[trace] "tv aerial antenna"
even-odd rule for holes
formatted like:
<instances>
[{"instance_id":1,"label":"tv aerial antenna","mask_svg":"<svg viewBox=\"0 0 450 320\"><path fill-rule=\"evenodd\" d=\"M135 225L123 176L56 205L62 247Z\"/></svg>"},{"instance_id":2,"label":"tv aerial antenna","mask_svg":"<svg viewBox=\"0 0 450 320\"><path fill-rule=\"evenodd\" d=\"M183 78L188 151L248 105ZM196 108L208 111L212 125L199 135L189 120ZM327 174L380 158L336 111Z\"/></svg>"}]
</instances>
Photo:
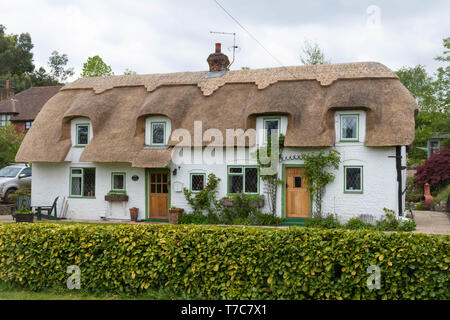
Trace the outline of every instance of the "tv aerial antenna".
<instances>
[{"instance_id":1,"label":"tv aerial antenna","mask_svg":"<svg viewBox=\"0 0 450 320\"><path fill-rule=\"evenodd\" d=\"M228 49L233 51L233 55L231 63L228 66L228 68L233 64L235 60L235 56L236 50L240 51L240 47L236 45L236 33L225 32L211 31L210 32L210 33L215 34L232 35L233 37L233 46L229 47L228 48Z\"/></svg>"}]
</instances>

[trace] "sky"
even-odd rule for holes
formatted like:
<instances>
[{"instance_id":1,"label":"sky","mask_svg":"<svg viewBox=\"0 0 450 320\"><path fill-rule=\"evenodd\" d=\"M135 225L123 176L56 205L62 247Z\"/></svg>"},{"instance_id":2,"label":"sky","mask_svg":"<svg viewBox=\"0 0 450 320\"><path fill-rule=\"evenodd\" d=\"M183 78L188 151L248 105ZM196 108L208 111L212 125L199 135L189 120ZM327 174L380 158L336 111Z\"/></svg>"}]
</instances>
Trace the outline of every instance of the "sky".
<instances>
[{"instance_id":1,"label":"sky","mask_svg":"<svg viewBox=\"0 0 450 320\"><path fill-rule=\"evenodd\" d=\"M450 0L373 1L359 0L312 1L286 0L217 0L249 33L244 30L213 0L5 0L1 0L0 11L0 23L7 27L6 33L30 32L34 46L34 62L37 67L47 67L48 58L54 50L69 55L69 67L74 67L76 75L68 81L78 78L84 62L91 56L98 55L112 68L115 74L122 74L127 68L142 74L208 70L207 56L214 51L215 42L221 42L225 54L232 58L233 36L213 34L209 31L215 31L236 33L236 59L230 69L234 70L246 66L252 69L283 66L300 65L302 49L305 40L318 43L332 63L340 63L362 61L378 61L395 71L403 66L425 65L429 72L433 72L440 64L433 58L443 53L442 39L450 36Z\"/></svg>"}]
</instances>

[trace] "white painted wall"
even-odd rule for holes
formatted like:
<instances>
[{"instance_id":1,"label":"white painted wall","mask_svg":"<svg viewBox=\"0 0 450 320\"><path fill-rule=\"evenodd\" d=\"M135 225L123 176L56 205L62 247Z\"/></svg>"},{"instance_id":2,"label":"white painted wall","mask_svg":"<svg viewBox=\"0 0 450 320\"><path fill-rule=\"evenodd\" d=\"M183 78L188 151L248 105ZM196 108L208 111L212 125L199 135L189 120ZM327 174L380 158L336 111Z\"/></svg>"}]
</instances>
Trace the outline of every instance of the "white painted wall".
<instances>
[{"instance_id":1,"label":"white painted wall","mask_svg":"<svg viewBox=\"0 0 450 320\"><path fill-rule=\"evenodd\" d=\"M129 219L129 207L139 207L139 219L145 219L145 168L132 168L130 164L120 163L112 164L82 163L78 160L84 148L71 148L64 163L33 163L32 196L32 206L50 205L55 197L59 195L58 210L60 212L63 198L69 199L68 218L98 220L104 217L123 219ZM338 170L334 172L336 176L335 181L326 186L323 202L322 212L336 214L343 221L364 214L371 214L379 218L383 215L383 207L397 211L397 188L395 158L387 158L395 155L395 147L365 147L363 143L365 132L365 111L357 111L360 115L360 142L340 142L340 114L346 112L336 112L336 149L341 153L341 162ZM169 166L171 173L177 168L177 174L171 176L171 206L184 208L188 213L190 209L183 192L183 188L189 188L190 173L213 173L221 179L218 189L218 199L227 195L227 165L256 165L255 152L255 148L228 148L223 151L216 149L216 154L200 149L178 148L183 151L183 156L176 151ZM70 167L96 167L96 199L69 198ZM104 198L111 188L111 172L126 172L126 187L129 200L126 204L115 203L111 206ZM363 166L363 194L344 194L344 167L348 165ZM315 151L318 149L296 148L285 148L283 155L286 156ZM278 190L276 215L281 216L281 185ZM262 138L262 118L257 118L257 131ZM282 117L282 133L286 132L288 118ZM285 160L282 164L301 164L302 160ZM264 183L260 178L260 193L264 194ZM262 212L270 212L266 195L266 205ZM86 122L86 119L75 119L73 125L79 122ZM402 151L404 166L406 150L403 146ZM138 175L139 181L132 181L132 175ZM403 187L407 178L403 174ZM280 165L279 170L280 179L282 174ZM209 157L201 157L206 153ZM72 137L76 133L72 130ZM168 138L170 130L165 136Z\"/></svg>"},{"instance_id":2,"label":"white painted wall","mask_svg":"<svg viewBox=\"0 0 450 320\"><path fill-rule=\"evenodd\" d=\"M115 218L116 219L130 219L129 212L129 208L133 206L139 208L139 219L145 219L145 169L139 168L133 168L128 164L69 163L33 163L32 194L32 206L51 205L56 197L59 196L57 207L59 215L62 208L64 198L69 202L67 218L94 220L99 220L103 217ZM95 199L85 198L69 198L70 174L70 167L96 167L96 178ZM104 200L104 196L111 190L111 172L126 172L126 187L129 201L125 203L113 203L111 208L109 207L110 203ZM140 179L134 182L131 178L133 175L137 175Z\"/></svg>"}]
</instances>

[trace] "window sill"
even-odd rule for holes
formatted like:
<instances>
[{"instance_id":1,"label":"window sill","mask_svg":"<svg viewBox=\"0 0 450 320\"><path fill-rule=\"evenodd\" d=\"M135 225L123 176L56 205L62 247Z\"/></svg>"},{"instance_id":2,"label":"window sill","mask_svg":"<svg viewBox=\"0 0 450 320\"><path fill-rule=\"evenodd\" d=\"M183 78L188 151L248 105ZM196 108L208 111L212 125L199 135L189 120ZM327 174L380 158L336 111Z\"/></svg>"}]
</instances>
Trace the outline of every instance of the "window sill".
<instances>
[{"instance_id":1,"label":"window sill","mask_svg":"<svg viewBox=\"0 0 450 320\"><path fill-rule=\"evenodd\" d=\"M165 149L169 148L169 145L165 144L161 144L163 145L144 145L144 149Z\"/></svg>"},{"instance_id":2,"label":"window sill","mask_svg":"<svg viewBox=\"0 0 450 320\"><path fill-rule=\"evenodd\" d=\"M344 194L363 194L363 191L344 191Z\"/></svg>"},{"instance_id":3,"label":"window sill","mask_svg":"<svg viewBox=\"0 0 450 320\"><path fill-rule=\"evenodd\" d=\"M87 146L85 145L75 145L72 147L77 148L84 148Z\"/></svg>"},{"instance_id":4,"label":"window sill","mask_svg":"<svg viewBox=\"0 0 450 320\"><path fill-rule=\"evenodd\" d=\"M67 198L74 199L96 199L96 197L94 196L70 196Z\"/></svg>"}]
</instances>

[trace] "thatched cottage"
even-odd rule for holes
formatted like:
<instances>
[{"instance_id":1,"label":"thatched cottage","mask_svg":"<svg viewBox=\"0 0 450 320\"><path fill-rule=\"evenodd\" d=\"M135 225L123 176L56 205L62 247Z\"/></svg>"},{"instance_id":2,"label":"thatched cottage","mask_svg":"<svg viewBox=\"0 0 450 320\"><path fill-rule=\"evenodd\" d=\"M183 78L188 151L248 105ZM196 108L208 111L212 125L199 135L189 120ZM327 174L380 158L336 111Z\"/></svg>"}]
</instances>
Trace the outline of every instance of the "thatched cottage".
<instances>
[{"instance_id":1,"label":"thatched cottage","mask_svg":"<svg viewBox=\"0 0 450 320\"><path fill-rule=\"evenodd\" d=\"M341 162L334 182L327 185L323 198L322 212L336 214L344 220L362 214L382 215L384 207L402 213L404 206L403 190L405 185L406 146L412 143L414 136L414 118L418 108L415 100L393 72L382 64L371 62L228 71L228 59L218 48L208 59L210 71L118 76L79 79L63 88L45 104L26 137L16 157L17 161L31 162L33 167L32 205L50 205L56 197L68 199L67 217L89 219L129 219L128 208L139 207L139 219L167 220L169 207L180 207L190 211L182 189L198 191L204 188L208 174L213 173L221 179L218 190L219 197L237 193L261 194L266 196L264 211L270 210L254 150L265 144L273 129L285 136L283 154L279 164L278 175L283 182L278 189L275 208L276 214L287 218L291 223L309 218L314 207L306 187L303 162L298 155L307 152L336 149L341 153ZM122 202L108 201L105 195L117 192L127 193Z\"/></svg>"}]
</instances>

